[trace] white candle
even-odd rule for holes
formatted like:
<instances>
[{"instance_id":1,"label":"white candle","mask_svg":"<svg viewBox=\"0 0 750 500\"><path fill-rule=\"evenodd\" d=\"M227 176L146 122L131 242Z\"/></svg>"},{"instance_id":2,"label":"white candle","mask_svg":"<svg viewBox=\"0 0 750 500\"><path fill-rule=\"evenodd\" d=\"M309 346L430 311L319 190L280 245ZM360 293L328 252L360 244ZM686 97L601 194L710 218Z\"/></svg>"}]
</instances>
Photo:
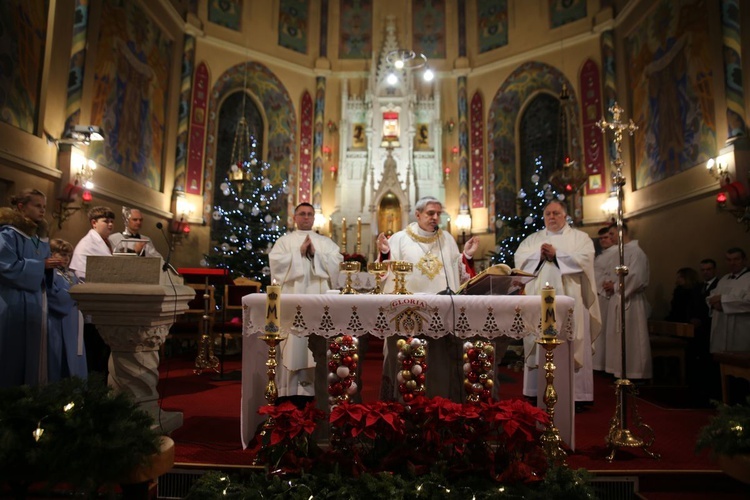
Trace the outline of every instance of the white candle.
<instances>
[{"instance_id":1,"label":"white candle","mask_svg":"<svg viewBox=\"0 0 750 500\"><path fill-rule=\"evenodd\" d=\"M542 333L542 338L556 338L555 295L555 289L546 282L545 285L542 289L541 294L541 309L542 319L541 323Z\"/></svg>"},{"instance_id":2,"label":"white candle","mask_svg":"<svg viewBox=\"0 0 750 500\"><path fill-rule=\"evenodd\" d=\"M279 335L280 327L280 302L281 288L274 280L272 285L266 287L267 296L266 299L266 318L265 333L268 335Z\"/></svg>"}]
</instances>

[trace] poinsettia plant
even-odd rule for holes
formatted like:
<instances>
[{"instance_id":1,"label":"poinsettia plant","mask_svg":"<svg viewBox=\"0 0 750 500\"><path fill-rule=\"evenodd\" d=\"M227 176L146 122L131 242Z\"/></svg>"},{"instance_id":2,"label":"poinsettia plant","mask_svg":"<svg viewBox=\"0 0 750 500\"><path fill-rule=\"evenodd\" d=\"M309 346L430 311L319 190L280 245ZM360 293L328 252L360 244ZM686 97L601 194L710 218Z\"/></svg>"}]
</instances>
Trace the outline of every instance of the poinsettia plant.
<instances>
[{"instance_id":1,"label":"poinsettia plant","mask_svg":"<svg viewBox=\"0 0 750 500\"><path fill-rule=\"evenodd\" d=\"M481 403L456 403L441 397L430 398L420 397L408 405L381 401L367 404L341 403L333 408L330 414L331 447L325 454L318 449L317 463L335 464L342 470L347 469L356 476L364 472L403 472L407 469L416 474L428 473L437 467L454 476L469 473L483 473L502 483L526 483L542 480L549 464L538 441L543 429L550 422L547 413L521 400L490 401ZM289 470L308 470L316 464L308 446L313 423L319 415L294 410L286 403L278 407L263 407L260 413L274 417L274 426L265 452L278 460L272 464L285 466ZM302 447L300 437L307 441ZM291 418L299 422L287 422Z\"/></svg>"},{"instance_id":2,"label":"poinsettia plant","mask_svg":"<svg viewBox=\"0 0 750 500\"><path fill-rule=\"evenodd\" d=\"M268 417L272 423L270 435L264 436L264 440L256 443L255 453L261 453L263 460L277 468L281 468L294 471L305 470L310 470L314 464L313 460L319 449L311 437L319 421L324 419L325 413L316 408L313 401L300 409L288 400L278 405L267 405L260 408L259 413Z\"/></svg>"}]
</instances>

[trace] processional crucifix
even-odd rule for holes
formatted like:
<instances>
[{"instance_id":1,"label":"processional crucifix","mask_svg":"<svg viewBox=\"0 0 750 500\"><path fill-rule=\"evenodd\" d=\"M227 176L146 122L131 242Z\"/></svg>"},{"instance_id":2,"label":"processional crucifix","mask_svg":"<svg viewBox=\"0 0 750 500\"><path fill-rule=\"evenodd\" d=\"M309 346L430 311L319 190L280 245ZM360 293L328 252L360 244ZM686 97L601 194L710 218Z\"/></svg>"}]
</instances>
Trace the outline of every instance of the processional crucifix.
<instances>
[{"instance_id":1,"label":"processional crucifix","mask_svg":"<svg viewBox=\"0 0 750 500\"><path fill-rule=\"evenodd\" d=\"M619 265L615 268L619 279L618 287L620 296L620 326L619 330L621 343L621 377L615 382L615 393L617 400L615 414L610 421L610 426L608 434L605 440L610 451L607 457L608 461L612 462L618 448L641 448L647 455L659 460L660 455L649 450L655 438L653 429L642 421L633 399L632 404L635 427L645 431L646 437L642 438L634 435L628 427L628 397L635 395L635 388L632 382L628 380L626 371L627 365L625 277L629 272L624 260L623 223L623 207L625 178L623 174L622 145L623 132L627 131L631 137L638 128L631 118L626 124L620 120L624 110L615 102L609 110L612 114L613 118L610 123L603 118L596 123L604 134L608 130L614 131L615 157L613 161L616 170L612 173L613 184L616 188L617 202L617 210L616 217L618 232Z\"/></svg>"}]
</instances>

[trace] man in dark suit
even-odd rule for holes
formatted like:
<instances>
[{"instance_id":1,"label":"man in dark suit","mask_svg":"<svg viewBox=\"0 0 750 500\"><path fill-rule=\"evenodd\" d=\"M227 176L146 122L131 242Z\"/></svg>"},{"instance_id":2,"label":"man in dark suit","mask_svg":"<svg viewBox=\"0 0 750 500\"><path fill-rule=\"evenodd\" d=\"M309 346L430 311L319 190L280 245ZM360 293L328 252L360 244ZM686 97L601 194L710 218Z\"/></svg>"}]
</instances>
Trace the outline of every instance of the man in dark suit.
<instances>
[{"instance_id":1,"label":"man in dark suit","mask_svg":"<svg viewBox=\"0 0 750 500\"><path fill-rule=\"evenodd\" d=\"M717 276L717 265L715 260L707 258L700 261L700 272L704 281L703 286L703 293L705 297L711 294L712 290L717 286L719 279Z\"/></svg>"}]
</instances>

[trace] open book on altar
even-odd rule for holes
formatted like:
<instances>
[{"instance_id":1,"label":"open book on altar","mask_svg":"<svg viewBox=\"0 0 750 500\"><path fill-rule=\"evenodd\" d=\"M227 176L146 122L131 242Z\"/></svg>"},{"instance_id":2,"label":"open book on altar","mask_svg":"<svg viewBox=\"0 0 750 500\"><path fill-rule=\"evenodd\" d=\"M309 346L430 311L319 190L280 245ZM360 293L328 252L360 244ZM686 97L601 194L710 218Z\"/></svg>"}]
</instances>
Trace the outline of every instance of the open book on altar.
<instances>
[{"instance_id":1,"label":"open book on altar","mask_svg":"<svg viewBox=\"0 0 750 500\"><path fill-rule=\"evenodd\" d=\"M461 285L457 293L469 295L510 295L517 294L522 291L527 283L537 276L518 269L512 269L505 264L497 264L488 268Z\"/></svg>"}]
</instances>

